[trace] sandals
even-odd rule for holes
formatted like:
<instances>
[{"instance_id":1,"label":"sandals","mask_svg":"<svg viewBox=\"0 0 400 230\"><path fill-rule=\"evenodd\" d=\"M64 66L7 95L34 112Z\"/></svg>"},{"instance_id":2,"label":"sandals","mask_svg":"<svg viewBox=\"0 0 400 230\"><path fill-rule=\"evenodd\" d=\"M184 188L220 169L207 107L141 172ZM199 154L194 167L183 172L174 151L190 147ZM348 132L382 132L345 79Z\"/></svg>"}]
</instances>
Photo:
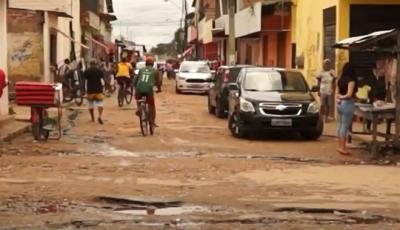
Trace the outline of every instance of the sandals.
<instances>
[{"instance_id":1,"label":"sandals","mask_svg":"<svg viewBox=\"0 0 400 230\"><path fill-rule=\"evenodd\" d=\"M336 149L339 154L346 156L350 156L352 154L350 152L342 150L343 149L336 148L338 149Z\"/></svg>"}]
</instances>

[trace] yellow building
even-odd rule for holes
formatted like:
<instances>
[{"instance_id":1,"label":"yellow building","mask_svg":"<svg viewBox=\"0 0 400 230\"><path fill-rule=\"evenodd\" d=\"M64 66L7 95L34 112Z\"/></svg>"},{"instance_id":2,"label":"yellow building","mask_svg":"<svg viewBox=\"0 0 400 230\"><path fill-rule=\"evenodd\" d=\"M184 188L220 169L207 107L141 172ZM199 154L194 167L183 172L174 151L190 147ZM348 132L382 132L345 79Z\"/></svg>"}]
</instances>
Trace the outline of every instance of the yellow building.
<instances>
[{"instance_id":1,"label":"yellow building","mask_svg":"<svg viewBox=\"0 0 400 230\"><path fill-rule=\"evenodd\" d=\"M317 72L321 70L323 59L330 58L334 63L338 73L344 63L350 61L356 68L357 77L364 79L372 78L372 66L375 60L375 55L363 53L349 53L346 51L333 49L332 45L336 42L345 38L365 34L379 30L391 29L400 26L400 0L293 0L292 11L292 42L295 49L293 53L296 60L296 64L297 68L301 69L311 83Z\"/></svg>"}]
</instances>

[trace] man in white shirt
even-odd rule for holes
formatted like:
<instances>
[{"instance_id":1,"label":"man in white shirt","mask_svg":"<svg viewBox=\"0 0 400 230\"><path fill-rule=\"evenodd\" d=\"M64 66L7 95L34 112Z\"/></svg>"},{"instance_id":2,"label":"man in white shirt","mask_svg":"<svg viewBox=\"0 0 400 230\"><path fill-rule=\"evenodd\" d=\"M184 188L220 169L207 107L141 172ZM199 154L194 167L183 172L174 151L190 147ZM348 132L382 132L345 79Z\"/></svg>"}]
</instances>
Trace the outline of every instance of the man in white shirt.
<instances>
[{"instance_id":1,"label":"man in white shirt","mask_svg":"<svg viewBox=\"0 0 400 230\"><path fill-rule=\"evenodd\" d=\"M321 108L320 109L321 116L325 116L325 121L328 122L329 114L330 110L333 106L333 100L332 96L334 89L334 85L336 78L335 72L332 68L332 64L330 59L325 59L323 65L323 71L322 71L317 75L318 85L320 89Z\"/></svg>"}]
</instances>

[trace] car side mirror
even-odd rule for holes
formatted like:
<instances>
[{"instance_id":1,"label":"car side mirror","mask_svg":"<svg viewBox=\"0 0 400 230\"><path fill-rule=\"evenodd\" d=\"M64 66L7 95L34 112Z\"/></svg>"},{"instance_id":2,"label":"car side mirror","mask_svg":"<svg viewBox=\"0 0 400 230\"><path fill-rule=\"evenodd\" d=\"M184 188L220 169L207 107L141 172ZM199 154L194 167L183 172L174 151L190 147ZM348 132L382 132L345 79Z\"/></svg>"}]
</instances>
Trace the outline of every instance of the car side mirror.
<instances>
[{"instance_id":1,"label":"car side mirror","mask_svg":"<svg viewBox=\"0 0 400 230\"><path fill-rule=\"evenodd\" d=\"M228 85L228 89L231 91L238 91L239 89L239 85L236 83L229 83Z\"/></svg>"},{"instance_id":2,"label":"car side mirror","mask_svg":"<svg viewBox=\"0 0 400 230\"><path fill-rule=\"evenodd\" d=\"M319 91L319 87L318 86L314 86L311 88L311 92L318 92Z\"/></svg>"}]
</instances>

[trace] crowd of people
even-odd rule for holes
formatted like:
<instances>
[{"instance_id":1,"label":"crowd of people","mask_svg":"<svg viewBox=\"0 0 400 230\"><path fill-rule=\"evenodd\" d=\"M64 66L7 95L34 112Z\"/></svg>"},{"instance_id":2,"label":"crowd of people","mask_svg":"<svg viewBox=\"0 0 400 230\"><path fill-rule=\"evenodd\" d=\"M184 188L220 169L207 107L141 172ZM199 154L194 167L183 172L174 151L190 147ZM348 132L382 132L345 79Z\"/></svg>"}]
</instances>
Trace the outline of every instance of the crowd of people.
<instances>
[{"instance_id":1,"label":"crowd of people","mask_svg":"<svg viewBox=\"0 0 400 230\"><path fill-rule=\"evenodd\" d=\"M57 68L55 80L59 82L63 83L64 92L69 90L75 83L78 79L82 84L88 103L90 116L92 122L96 122L95 115L95 108L98 111L97 122L104 125L103 114L104 107L103 102L104 98L114 92L115 82L129 94L134 92L130 92L132 84L134 84L135 98L138 100L145 96L149 105L150 115L154 127L156 127L155 120L156 113L154 96L152 88L157 87L157 92L161 92L162 73L158 69L154 68L154 59L152 55L148 54L144 57L145 67L136 70L136 63L130 63L126 58L122 58L120 62L112 63L101 60L98 62L94 59L89 62L88 68L84 68L83 62L79 61L72 62L66 58L63 63Z\"/></svg>"}]
</instances>

